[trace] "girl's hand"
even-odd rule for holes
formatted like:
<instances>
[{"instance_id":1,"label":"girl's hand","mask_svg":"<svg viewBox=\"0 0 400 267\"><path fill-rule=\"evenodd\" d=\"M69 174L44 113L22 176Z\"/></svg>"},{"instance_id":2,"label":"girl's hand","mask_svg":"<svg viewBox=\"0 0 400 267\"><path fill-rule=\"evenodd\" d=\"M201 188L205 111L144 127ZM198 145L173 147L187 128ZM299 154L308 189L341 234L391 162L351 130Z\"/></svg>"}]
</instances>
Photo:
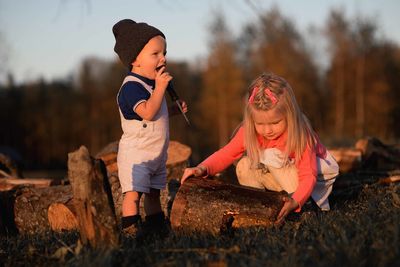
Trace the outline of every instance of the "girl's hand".
<instances>
[{"instance_id":1,"label":"girl's hand","mask_svg":"<svg viewBox=\"0 0 400 267\"><path fill-rule=\"evenodd\" d=\"M277 217L275 224L279 224L278 225L282 223L287 215L292 211L297 208L298 208L299 204L298 205L297 201L290 197L283 197L284 204L282 208Z\"/></svg>"},{"instance_id":2,"label":"girl's hand","mask_svg":"<svg viewBox=\"0 0 400 267\"><path fill-rule=\"evenodd\" d=\"M181 178L181 184L182 184L190 177L195 177L204 176L207 174L207 170L205 167L201 166L196 166L198 167L187 168L185 169L183 174Z\"/></svg>"}]
</instances>

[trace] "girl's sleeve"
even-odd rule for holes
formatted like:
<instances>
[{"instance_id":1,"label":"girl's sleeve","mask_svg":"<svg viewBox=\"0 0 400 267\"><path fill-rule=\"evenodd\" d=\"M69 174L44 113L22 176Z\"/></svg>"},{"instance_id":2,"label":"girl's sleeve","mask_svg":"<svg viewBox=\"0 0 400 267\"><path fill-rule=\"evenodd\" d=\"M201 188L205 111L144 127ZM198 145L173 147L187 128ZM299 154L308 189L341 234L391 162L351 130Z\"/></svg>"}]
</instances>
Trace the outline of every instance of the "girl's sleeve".
<instances>
[{"instance_id":1,"label":"girl's sleeve","mask_svg":"<svg viewBox=\"0 0 400 267\"><path fill-rule=\"evenodd\" d=\"M299 208L295 210L297 212L301 210L301 208L310 196L313 190L316 183L317 170L316 153L314 150L307 147L302 156L300 160L296 165L298 173L298 187L292 196L293 199L296 200L299 205Z\"/></svg>"},{"instance_id":2,"label":"girl's sleeve","mask_svg":"<svg viewBox=\"0 0 400 267\"><path fill-rule=\"evenodd\" d=\"M232 164L236 160L240 158L243 154L245 149L244 146L244 131L242 126L229 143L211 155L199 164L207 168L207 175L214 175L224 170Z\"/></svg>"}]
</instances>

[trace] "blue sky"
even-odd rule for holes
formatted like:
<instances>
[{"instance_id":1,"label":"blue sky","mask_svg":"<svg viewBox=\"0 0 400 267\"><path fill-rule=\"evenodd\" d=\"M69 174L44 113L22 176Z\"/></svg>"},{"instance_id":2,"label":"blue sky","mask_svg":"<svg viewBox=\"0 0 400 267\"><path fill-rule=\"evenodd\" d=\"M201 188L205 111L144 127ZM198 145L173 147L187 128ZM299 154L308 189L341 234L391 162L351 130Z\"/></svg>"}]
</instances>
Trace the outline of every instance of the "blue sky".
<instances>
[{"instance_id":1,"label":"blue sky","mask_svg":"<svg viewBox=\"0 0 400 267\"><path fill-rule=\"evenodd\" d=\"M129 0L38 0L34 1L22 0L0 0L0 59L2 63L0 67L0 82L4 81L5 73L12 72L17 82L33 81L42 76L47 80L63 78L76 70L83 58L93 56L110 61L117 56L113 51L114 39L111 28L119 19L130 18L139 22L144 21L162 30L168 39L168 60L185 60L195 64L207 54L209 37L207 33L207 27L211 20L212 10L223 10L227 23L233 34L238 34L245 24L256 19L254 11L248 3L251 2L261 10L267 10L273 6L277 6L284 16L289 16L303 33L310 25L320 26L324 24L330 9L334 7L343 7L347 16L352 18L358 14L375 18L382 34L387 38L400 44L400 0L304 0L300 1L290 0L271 1L267 0L149 0L143 1Z\"/></svg>"}]
</instances>

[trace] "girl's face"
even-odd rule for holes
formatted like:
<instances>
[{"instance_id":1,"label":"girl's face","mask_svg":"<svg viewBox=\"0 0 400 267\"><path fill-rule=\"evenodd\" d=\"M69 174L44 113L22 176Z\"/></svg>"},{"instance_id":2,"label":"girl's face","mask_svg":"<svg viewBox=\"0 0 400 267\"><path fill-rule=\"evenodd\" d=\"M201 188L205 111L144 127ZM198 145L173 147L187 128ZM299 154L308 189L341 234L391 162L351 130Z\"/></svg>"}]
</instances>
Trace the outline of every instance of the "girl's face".
<instances>
[{"instance_id":1,"label":"girl's face","mask_svg":"<svg viewBox=\"0 0 400 267\"><path fill-rule=\"evenodd\" d=\"M272 140L276 139L282 135L286 131L287 127L287 122L286 118L282 112L279 112L276 106L268 111L253 109L252 114L253 114L253 118L255 125L256 132L263 137L268 140Z\"/></svg>"},{"instance_id":2,"label":"girl's face","mask_svg":"<svg viewBox=\"0 0 400 267\"><path fill-rule=\"evenodd\" d=\"M166 66L166 42L164 38L158 35L149 40L149 41L144 47L139 54L133 64L133 71L138 74L149 79L154 80L156 76L157 72L162 66Z\"/></svg>"}]
</instances>

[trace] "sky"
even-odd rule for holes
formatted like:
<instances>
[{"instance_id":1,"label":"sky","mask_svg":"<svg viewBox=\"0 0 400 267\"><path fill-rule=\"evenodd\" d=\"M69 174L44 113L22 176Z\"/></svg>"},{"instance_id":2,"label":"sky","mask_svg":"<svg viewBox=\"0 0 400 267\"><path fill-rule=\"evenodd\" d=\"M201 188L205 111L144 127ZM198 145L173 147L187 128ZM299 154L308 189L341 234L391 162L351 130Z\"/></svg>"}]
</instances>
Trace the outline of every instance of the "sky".
<instances>
[{"instance_id":1,"label":"sky","mask_svg":"<svg viewBox=\"0 0 400 267\"><path fill-rule=\"evenodd\" d=\"M343 9L347 18L352 18L358 15L374 18L383 37L400 44L400 0L304 0L300 1L290 0L143 0L37 0L0 0L0 72L0 83L6 82L6 73L11 73L18 84L43 78L48 81L59 79L64 79L75 72L84 58L95 57L105 60L112 60L117 57L113 49L115 40L111 28L120 19L130 18L138 22L145 22L158 28L166 35L168 46L168 60L186 61L195 64L207 55L209 38L208 27L212 19L213 12L222 10L229 28L234 35L239 35L244 25L257 19L256 8L258 12L266 11L277 6L283 15L292 19L300 32L304 32L312 25L322 28L332 7Z\"/></svg>"}]
</instances>

